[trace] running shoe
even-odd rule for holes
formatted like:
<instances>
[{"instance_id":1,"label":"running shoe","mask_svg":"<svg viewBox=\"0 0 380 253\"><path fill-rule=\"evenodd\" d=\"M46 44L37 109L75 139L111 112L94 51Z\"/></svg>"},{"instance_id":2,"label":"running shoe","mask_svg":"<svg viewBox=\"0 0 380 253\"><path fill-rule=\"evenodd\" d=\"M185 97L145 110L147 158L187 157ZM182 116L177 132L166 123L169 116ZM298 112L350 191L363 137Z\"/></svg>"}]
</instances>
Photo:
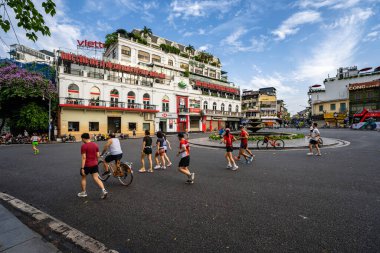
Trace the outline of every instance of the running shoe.
<instances>
[{"instance_id":1,"label":"running shoe","mask_svg":"<svg viewBox=\"0 0 380 253\"><path fill-rule=\"evenodd\" d=\"M306 154L309 156L312 156L314 154L310 152Z\"/></svg>"},{"instance_id":2,"label":"running shoe","mask_svg":"<svg viewBox=\"0 0 380 253\"><path fill-rule=\"evenodd\" d=\"M227 166L227 169L231 169L232 167L231 163L230 165L229 163Z\"/></svg>"},{"instance_id":3,"label":"running shoe","mask_svg":"<svg viewBox=\"0 0 380 253\"><path fill-rule=\"evenodd\" d=\"M173 166L172 165L172 163L170 163L166 166L169 167Z\"/></svg>"},{"instance_id":4,"label":"running shoe","mask_svg":"<svg viewBox=\"0 0 380 253\"><path fill-rule=\"evenodd\" d=\"M321 156L321 153L319 153L315 155L320 156Z\"/></svg>"},{"instance_id":5,"label":"running shoe","mask_svg":"<svg viewBox=\"0 0 380 253\"><path fill-rule=\"evenodd\" d=\"M190 178L191 181L194 181L195 175L195 173L191 173Z\"/></svg>"},{"instance_id":6,"label":"running shoe","mask_svg":"<svg viewBox=\"0 0 380 253\"><path fill-rule=\"evenodd\" d=\"M254 158L254 156L251 156L249 159L250 162L252 162Z\"/></svg>"},{"instance_id":7,"label":"running shoe","mask_svg":"<svg viewBox=\"0 0 380 253\"><path fill-rule=\"evenodd\" d=\"M86 197L87 197L87 193L84 191L77 194L77 196L81 198Z\"/></svg>"},{"instance_id":8,"label":"running shoe","mask_svg":"<svg viewBox=\"0 0 380 253\"><path fill-rule=\"evenodd\" d=\"M101 199L106 199L108 194L109 193L105 190L102 190L101 197Z\"/></svg>"},{"instance_id":9,"label":"running shoe","mask_svg":"<svg viewBox=\"0 0 380 253\"><path fill-rule=\"evenodd\" d=\"M161 168L162 170L166 170L166 166L162 166Z\"/></svg>"},{"instance_id":10,"label":"running shoe","mask_svg":"<svg viewBox=\"0 0 380 253\"><path fill-rule=\"evenodd\" d=\"M153 168L156 170L161 169L161 166L159 165L157 165Z\"/></svg>"},{"instance_id":11,"label":"running shoe","mask_svg":"<svg viewBox=\"0 0 380 253\"><path fill-rule=\"evenodd\" d=\"M236 171L238 168L237 164L236 166L235 164L232 168L233 171Z\"/></svg>"}]
</instances>

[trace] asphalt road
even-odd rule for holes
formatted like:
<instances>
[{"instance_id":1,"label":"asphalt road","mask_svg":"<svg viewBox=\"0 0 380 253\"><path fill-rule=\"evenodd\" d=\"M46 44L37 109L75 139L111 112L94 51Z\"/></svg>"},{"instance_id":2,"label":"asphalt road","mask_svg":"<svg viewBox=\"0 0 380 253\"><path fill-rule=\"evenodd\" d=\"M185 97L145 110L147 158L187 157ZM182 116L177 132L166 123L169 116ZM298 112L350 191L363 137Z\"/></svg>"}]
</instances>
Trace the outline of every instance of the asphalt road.
<instances>
[{"instance_id":1,"label":"asphalt road","mask_svg":"<svg viewBox=\"0 0 380 253\"><path fill-rule=\"evenodd\" d=\"M68 144L40 145L41 154L35 157L29 145L0 146L0 191L6 192L27 202L121 252L380 252L380 132L322 129L321 135L351 141L351 146L333 149L322 149L323 157L306 156L306 150L270 151L258 151L252 165L239 164L240 169L236 172L225 169L224 150L191 147L191 168L197 175L195 185L186 185L184 176L177 172L175 167L152 174L135 174L135 179L131 186L126 188L120 185L113 177L105 185L110 194L107 200L99 200L99 191L88 177L88 198L84 200L75 196L80 190L80 144ZM141 139L122 141L125 159L134 162L134 169L138 170ZM174 137L170 137L176 151L178 142ZM178 160L171 151L170 156L177 165Z\"/></svg>"}]
</instances>

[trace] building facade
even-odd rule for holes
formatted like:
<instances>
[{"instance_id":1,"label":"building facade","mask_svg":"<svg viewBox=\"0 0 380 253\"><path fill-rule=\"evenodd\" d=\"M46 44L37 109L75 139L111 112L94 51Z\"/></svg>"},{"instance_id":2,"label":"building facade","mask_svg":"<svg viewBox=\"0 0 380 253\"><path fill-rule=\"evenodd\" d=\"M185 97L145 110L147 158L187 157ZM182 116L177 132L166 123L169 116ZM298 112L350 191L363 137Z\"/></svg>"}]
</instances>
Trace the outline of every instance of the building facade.
<instances>
[{"instance_id":1,"label":"building facade","mask_svg":"<svg viewBox=\"0 0 380 253\"><path fill-rule=\"evenodd\" d=\"M36 50L23 45L17 44L12 44L14 45L10 45L10 52L11 59L15 60L22 63L28 63L33 62L44 63L49 65L53 65L55 57L54 58L54 53L46 50Z\"/></svg>"},{"instance_id":2,"label":"building facade","mask_svg":"<svg viewBox=\"0 0 380 253\"><path fill-rule=\"evenodd\" d=\"M362 112L365 108L370 111L380 110L380 80L374 80L374 81L358 83L353 83L349 85L349 91L350 111L349 113L352 118L354 114Z\"/></svg>"},{"instance_id":3,"label":"building facade","mask_svg":"<svg viewBox=\"0 0 380 253\"><path fill-rule=\"evenodd\" d=\"M308 92L309 98L309 103L311 108L312 120L319 123L321 125L334 125L343 124L349 115L349 110L350 106L349 99L349 87L350 83L373 81L380 78L380 72L379 68L374 69L374 71L368 72L368 68L360 70L356 67L338 68L336 77L330 78L326 78L324 81L324 87L320 87L320 85L315 85L310 87Z\"/></svg>"},{"instance_id":4,"label":"building facade","mask_svg":"<svg viewBox=\"0 0 380 253\"><path fill-rule=\"evenodd\" d=\"M65 52L58 52L58 73L60 104L59 134L71 134L78 135L82 132L99 133L107 133L112 132L129 134L135 129L138 134L143 134L144 130L169 132L196 131L212 131L224 127L237 128L241 117L240 94L239 87L227 81L225 72L222 73L220 64L214 59L206 64L195 60L188 51L187 57L185 47L162 38L152 35L147 38L148 44L142 44L131 38L119 37L117 42L112 45L106 50L103 61ZM163 44L179 49L180 54L165 52Z\"/></svg>"}]
</instances>

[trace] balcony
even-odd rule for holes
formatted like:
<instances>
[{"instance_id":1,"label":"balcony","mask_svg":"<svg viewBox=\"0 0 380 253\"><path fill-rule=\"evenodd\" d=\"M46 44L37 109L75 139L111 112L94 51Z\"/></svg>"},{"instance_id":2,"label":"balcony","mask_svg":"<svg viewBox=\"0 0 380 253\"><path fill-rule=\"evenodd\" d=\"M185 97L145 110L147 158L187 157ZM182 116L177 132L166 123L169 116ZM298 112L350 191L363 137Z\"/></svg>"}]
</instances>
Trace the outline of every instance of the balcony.
<instances>
[{"instance_id":1,"label":"balcony","mask_svg":"<svg viewBox=\"0 0 380 253\"><path fill-rule=\"evenodd\" d=\"M188 108L179 108L178 110L177 108L177 113L180 115L189 115L190 111L190 109Z\"/></svg>"},{"instance_id":2,"label":"balcony","mask_svg":"<svg viewBox=\"0 0 380 253\"><path fill-rule=\"evenodd\" d=\"M202 110L202 114L204 115L215 116L223 116L238 117L242 117L242 114L239 112L219 111L221 110L213 110L205 109L207 110Z\"/></svg>"},{"instance_id":3,"label":"balcony","mask_svg":"<svg viewBox=\"0 0 380 253\"><path fill-rule=\"evenodd\" d=\"M156 105L151 105L134 103L130 103L111 101L96 100L92 99L70 98L60 98L60 107L64 107L82 109L86 109L113 110L128 111L145 112L149 112L153 113L158 112Z\"/></svg>"}]
</instances>

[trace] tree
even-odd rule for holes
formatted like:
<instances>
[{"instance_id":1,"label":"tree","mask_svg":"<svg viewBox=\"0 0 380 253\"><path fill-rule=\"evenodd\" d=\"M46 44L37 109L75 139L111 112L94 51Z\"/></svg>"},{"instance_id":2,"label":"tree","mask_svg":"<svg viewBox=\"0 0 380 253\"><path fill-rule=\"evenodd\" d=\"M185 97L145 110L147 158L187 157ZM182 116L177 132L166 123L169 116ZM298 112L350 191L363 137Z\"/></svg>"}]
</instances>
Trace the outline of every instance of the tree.
<instances>
[{"instance_id":1,"label":"tree","mask_svg":"<svg viewBox=\"0 0 380 253\"><path fill-rule=\"evenodd\" d=\"M143 31L142 29L141 33L146 39L149 35L150 36L153 34L151 29L145 26L144 26Z\"/></svg>"},{"instance_id":2,"label":"tree","mask_svg":"<svg viewBox=\"0 0 380 253\"><path fill-rule=\"evenodd\" d=\"M49 27L45 25L45 21L42 15L36 8L32 0L4 0L2 5L4 9L4 16L0 15L0 28L6 32L10 31L11 25L10 18L8 13L7 6L11 8L14 11L16 20L18 20L17 26L22 28L26 30L26 34L27 38L35 42L39 38L35 33L40 32L45 36L49 36L51 35ZM45 13L54 16L56 12L55 8L56 6L53 0L47 0L41 3Z\"/></svg>"},{"instance_id":3,"label":"tree","mask_svg":"<svg viewBox=\"0 0 380 253\"><path fill-rule=\"evenodd\" d=\"M192 55L195 51L195 48L191 45L189 44L185 49L188 53Z\"/></svg>"},{"instance_id":4,"label":"tree","mask_svg":"<svg viewBox=\"0 0 380 253\"><path fill-rule=\"evenodd\" d=\"M118 34L115 32L113 33L107 34L105 38L105 42L104 44L106 48L108 48L113 44L117 42L118 38Z\"/></svg>"},{"instance_id":5,"label":"tree","mask_svg":"<svg viewBox=\"0 0 380 253\"><path fill-rule=\"evenodd\" d=\"M116 33L121 35L122 37L126 38L130 35L129 34L125 29L118 29L117 28Z\"/></svg>"},{"instance_id":6,"label":"tree","mask_svg":"<svg viewBox=\"0 0 380 253\"><path fill-rule=\"evenodd\" d=\"M22 69L13 64L11 65L7 65L0 67L0 117L3 122L7 119L10 124L11 129L17 129L20 116L21 109L33 102L38 105L47 107L47 103L42 100L43 97L52 99L53 104L51 105L54 107L57 100L57 94L56 87L49 81L45 79L39 74ZM47 111L45 107L45 112L47 115Z\"/></svg>"},{"instance_id":7,"label":"tree","mask_svg":"<svg viewBox=\"0 0 380 253\"><path fill-rule=\"evenodd\" d=\"M45 130L46 132L46 128L48 125L48 114L46 113L46 109L41 106L37 105L35 102L31 102L20 109L20 112L18 118L16 122L16 125L18 129L27 129L32 132L41 130Z\"/></svg>"}]
</instances>

